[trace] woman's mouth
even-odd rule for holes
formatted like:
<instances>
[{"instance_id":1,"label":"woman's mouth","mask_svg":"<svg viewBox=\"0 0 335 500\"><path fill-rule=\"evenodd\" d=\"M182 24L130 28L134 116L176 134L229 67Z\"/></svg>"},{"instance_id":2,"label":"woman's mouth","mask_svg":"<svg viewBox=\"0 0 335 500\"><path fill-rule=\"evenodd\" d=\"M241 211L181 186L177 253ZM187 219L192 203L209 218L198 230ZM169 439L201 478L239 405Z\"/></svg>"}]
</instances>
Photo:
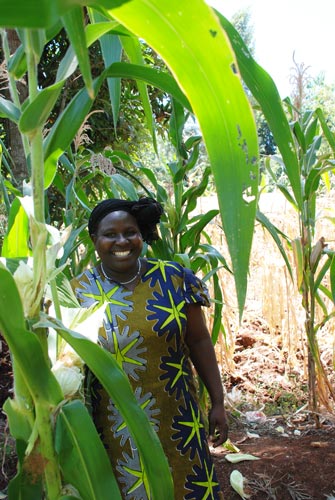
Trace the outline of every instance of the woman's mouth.
<instances>
[{"instance_id":1,"label":"woman's mouth","mask_svg":"<svg viewBox=\"0 0 335 500\"><path fill-rule=\"evenodd\" d=\"M131 253L131 251L129 250L125 251L116 251L111 253L114 255L120 257L125 257L130 255Z\"/></svg>"}]
</instances>

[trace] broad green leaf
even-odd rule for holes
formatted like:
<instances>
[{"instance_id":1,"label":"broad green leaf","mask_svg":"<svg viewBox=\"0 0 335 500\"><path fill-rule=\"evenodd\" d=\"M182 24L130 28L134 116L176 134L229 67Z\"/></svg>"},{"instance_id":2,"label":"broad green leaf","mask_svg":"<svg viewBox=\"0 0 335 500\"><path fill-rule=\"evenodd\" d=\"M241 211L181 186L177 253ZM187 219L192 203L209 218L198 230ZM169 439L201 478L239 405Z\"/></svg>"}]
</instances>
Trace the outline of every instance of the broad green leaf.
<instances>
[{"instance_id":1,"label":"broad green leaf","mask_svg":"<svg viewBox=\"0 0 335 500\"><path fill-rule=\"evenodd\" d=\"M12 102L7 100L0 96L0 117L9 119L15 123L18 123L20 118L20 111Z\"/></svg>"},{"instance_id":2,"label":"broad green leaf","mask_svg":"<svg viewBox=\"0 0 335 500\"><path fill-rule=\"evenodd\" d=\"M61 12L65 12L66 0L54 0L51 2L48 0L17 0L14 2L8 2L8 0L0 0L0 10L1 14L0 19L0 26L11 28L33 28L35 29L49 27L53 25L58 18Z\"/></svg>"},{"instance_id":3,"label":"broad green leaf","mask_svg":"<svg viewBox=\"0 0 335 500\"><path fill-rule=\"evenodd\" d=\"M65 29L76 54L79 65L89 96L93 99L94 95L93 84L91 72L91 67L89 58L89 54L86 47L87 47L84 25L84 13L82 7L78 5L74 6L72 4L72 8L69 11L65 13L62 19Z\"/></svg>"},{"instance_id":4,"label":"broad green leaf","mask_svg":"<svg viewBox=\"0 0 335 500\"><path fill-rule=\"evenodd\" d=\"M130 180L123 176L119 174L114 174L112 178L113 182L114 183L115 183L127 194L127 198L129 198L135 201L138 197L137 192L135 188L133 183Z\"/></svg>"},{"instance_id":5,"label":"broad green leaf","mask_svg":"<svg viewBox=\"0 0 335 500\"><path fill-rule=\"evenodd\" d=\"M99 39L105 67L108 67L115 62L121 62L122 47L118 36L113 34L103 34ZM119 114L121 90L121 82L120 78L108 78L107 80L112 111L114 127L116 128ZM106 22L105 16L90 8L90 16L93 23Z\"/></svg>"},{"instance_id":6,"label":"broad green leaf","mask_svg":"<svg viewBox=\"0 0 335 500\"><path fill-rule=\"evenodd\" d=\"M183 249L190 248L189 253L192 254L196 249L198 245L197 243L200 237L201 233L204 228L217 214L217 210L210 210L205 214L199 215L201 216L196 216L193 220L197 221L188 229L188 231L183 234L181 238L181 245Z\"/></svg>"},{"instance_id":7,"label":"broad green leaf","mask_svg":"<svg viewBox=\"0 0 335 500\"><path fill-rule=\"evenodd\" d=\"M248 88L260 105L266 119L273 134L276 143L282 155L284 161L285 169L295 196L296 203L301 207L302 203L302 197L300 181L300 169L296 150L291 130L285 113L282 104L281 99L275 84L269 74L257 64L238 32L233 26L223 15L216 11L221 24L228 36L236 56L241 75Z\"/></svg>"},{"instance_id":8,"label":"broad green leaf","mask_svg":"<svg viewBox=\"0 0 335 500\"><path fill-rule=\"evenodd\" d=\"M141 80L155 87L156 87L169 94L179 101L184 107L190 111L192 110L191 105L189 101L174 78L166 72L149 67L133 64L120 62L122 63L114 63L110 68L106 69L107 76L130 78L137 80Z\"/></svg>"},{"instance_id":9,"label":"broad green leaf","mask_svg":"<svg viewBox=\"0 0 335 500\"><path fill-rule=\"evenodd\" d=\"M33 410L27 410L26 408L25 412L23 407L19 407L15 399L8 398L5 402L3 406L3 411L6 415L8 420L11 434L16 440L21 440L27 442L30 436L32 430L29 422L29 418L27 418L27 414Z\"/></svg>"},{"instance_id":10,"label":"broad green leaf","mask_svg":"<svg viewBox=\"0 0 335 500\"><path fill-rule=\"evenodd\" d=\"M246 295L247 275L256 209L258 180L258 149L256 129L250 106L240 80L234 55L231 46L212 9L201 0L195 0L191 3L186 0L172 0L168 2L139 0L133 0L116 8L110 7L105 13L118 20L131 31L144 39L165 61L183 92L188 98L200 125L209 157L217 189L220 209L224 228L233 265L240 313L241 315Z\"/></svg>"},{"instance_id":11,"label":"broad green leaf","mask_svg":"<svg viewBox=\"0 0 335 500\"><path fill-rule=\"evenodd\" d=\"M15 282L9 271L4 268L0 265L0 329L19 368L22 376L34 400L40 403L44 402L49 405L57 405L63 398L61 390L57 382L50 369L37 336L31 332L26 330L21 301Z\"/></svg>"},{"instance_id":12,"label":"broad green leaf","mask_svg":"<svg viewBox=\"0 0 335 500\"><path fill-rule=\"evenodd\" d=\"M39 128L43 127L49 116L55 104L63 86L64 82L61 81L40 91L35 98L24 110L20 119L19 124L20 131L24 134L28 134L32 138Z\"/></svg>"},{"instance_id":13,"label":"broad green leaf","mask_svg":"<svg viewBox=\"0 0 335 500\"><path fill-rule=\"evenodd\" d=\"M31 250L29 247L29 222L28 217L24 209L19 200L16 197L11 205L8 222L8 229L4 239L1 253L2 257L12 258L27 257L31 254Z\"/></svg>"},{"instance_id":14,"label":"broad green leaf","mask_svg":"<svg viewBox=\"0 0 335 500\"><path fill-rule=\"evenodd\" d=\"M75 400L62 406L56 421L55 444L55 448L60 459L60 464L65 481L72 485L77 489L81 496L82 500L97 500L110 498L117 500L122 498L112 469L111 464L94 424L85 407L80 401Z\"/></svg>"},{"instance_id":15,"label":"broad green leaf","mask_svg":"<svg viewBox=\"0 0 335 500\"><path fill-rule=\"evenodd\" d=\"M152 492L152 499L157 500L171 500L173 496L173 487L168 464L159 440L146 415L140 407L133 393L131 386L127 377L111 354L78 333L65 328L58 320L49 317L47 321L43 321L40 325L49 326L57 330L67 343L73 348L99 380L115 403L128 426L129 430L135 441L137 447L141 452L142 459Z\"/></svg>"},{"instance_id":16,"label":"broad green leaf","mask_svg":"<svg viewBox=\"0 0 335 500\"><path fill-rule=\"evenodd\" d=\"M73 48L71 44L59 65L57 72L56 81L58 81L69 78L73 73L76 69L78 65L78 61ZM86 36L86 46L89 47L97 40L106 33L112 31L116 28L120 26L118 22L110 22L91 24L87 25L85 30Z\"/></svg>"},{"instance_id":17,"label":"broad green leaf","mask_svg":"<svg viewBox=\"0 0 335 500\"><path fill-rule=\"evenodd\" d=\"M18 80L18 79L22 78L27 71L27 67L26 56L23 45L20 45L16 50L14 54L10 57L10 59L8 63L8 70L14 77L14 78Z\"/></svg>"}]
</instances>

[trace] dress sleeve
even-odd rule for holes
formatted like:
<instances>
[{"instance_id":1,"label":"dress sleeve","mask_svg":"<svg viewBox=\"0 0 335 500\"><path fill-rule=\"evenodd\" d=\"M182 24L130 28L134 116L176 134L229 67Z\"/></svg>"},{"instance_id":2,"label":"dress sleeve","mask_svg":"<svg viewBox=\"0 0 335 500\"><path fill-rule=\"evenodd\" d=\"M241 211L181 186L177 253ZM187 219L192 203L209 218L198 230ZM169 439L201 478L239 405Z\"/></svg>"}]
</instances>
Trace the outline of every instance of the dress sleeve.
<instances>
[{"instance_id":1,"label":"dress sleeve","mask_svg":"<svg viewBox=\"0 0 335 500\"><path fill-rule=\"evenodd\" d=\"M210 306L210 299L208 290L204 282L194 274L192 270L184 268L184 278L185 296L186 302L190 304L195 303L200 303L200 305L208 307Z\"/></svg>"}]
</instances>

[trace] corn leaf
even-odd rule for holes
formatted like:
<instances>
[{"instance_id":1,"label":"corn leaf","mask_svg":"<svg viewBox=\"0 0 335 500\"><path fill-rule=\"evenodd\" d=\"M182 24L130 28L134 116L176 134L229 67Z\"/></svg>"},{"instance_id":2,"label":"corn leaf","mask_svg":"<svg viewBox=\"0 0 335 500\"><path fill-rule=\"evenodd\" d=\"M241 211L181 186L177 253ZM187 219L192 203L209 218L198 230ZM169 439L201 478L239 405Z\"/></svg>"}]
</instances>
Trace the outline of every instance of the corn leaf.
<instances>
[{"instance_id":1,"label":"corn leaf","mask_svg":"<svg viewBox=\"0 0 335 500\"><path fill-rule=\"evenodd\" d=\"M83 500L95 500L111 498L117 500L122 498L112 469L111 464L97 431L84 405L80 401L76 400L62 406L62 407L57 417L55 437L55 448L60 459L61 468L65 481L74 486L80 494Z\"/></svg>"},{"instance_id":2,"label":"corn leaf","mask_svg":"<svg viewBox=\"0 0 335 500\"><path fill-rule=\"evenodd\" d=\"M46 358L43 353L41 345L37 337L33 333L26 330L21 301L15 282L10 272L0 263L0 330L6 341L24 380L34 400L43 403L57 405L62 400L63 396L60 388L48 365Z\"/></svg>"},{"instance_id":3,"label":"corn leaf","mask_svg":"<svg viewBox=\"0 0 335 500\"><path fill-rule=\"evenodd\" d=\"M14 123L18 123L18 122L20 118L20 111L12 102L7 100L0 96L0 117L3 118L7 118L14 122Z\"/></svg>"},{"instance_id":4,"label":"corn leaf","mask_svg":"<svg viewBox=\"0 0 335 500\"><path fill-rule=\"evenodd\" d=\"M71 10L65 13L62 19L65 29L76 54L79 65L86 87L88 94L92 99L94 95L92 77L91 72L91 67L89 58L89 54L86 47L86 38L84 26L84 14L81 6L72 6Z\"/></svg>"},{"instance_id":5,"label":"corn leaf","mask_svg":"<svg viewBox=\"0 0 335 500\"><path fill-rule=\"evenodd\" d=\"M29 239L29 221L26 213L19 200L15 198L11 206L9 214L7 232L4 239L1 253L2 257L11 258L28 257L31 253L28 243Z\"/></svg>"},{"instance_id":6,"label":"corn leaf","mask_svg":"<svg viewBox=\"0 0 335 500\"><path fill-rule=\"evenodd\" d=\"M28 135L32 138L35 132L45 124L54 106L61 91L64 81L60 81L40 91L34 100L25 107L19 122L19 127L21 132Z\"/></svg>"},{"instance_id":7,"label":"corn leaf","mask_svg":"<svg viewBox=\"0 0 335 500\"><path fill-rule=\"evenodd\" d=\"M134 395L128 379L111 354L78 333L68 329L58 320L49 317L48 320L40 322L40 326L49 326L57 330L67 343L71 345L73 348L99 380L115 403L128 427L137 447L141 452L141 456L152 492L152 499L157 500L171 500L173 496L173 486L168 464L159 440L146 415L140 407Z\"/></svg>"},{"instance_id":8,"label":"corn leaf","mask_svg":"<svg viewBox=\"0 0 335 500\"><path fill-rule=\"evenodd\" d=\"M186 0L172 0L168 2L136 0L105 10L106 15L118 20L137 36L141 36L165 61L183 92L188 98L199 122L207 149L217 189L220 209L233 266L239 306L241 315L245 300L247 283L247 275L256 209L258 178L258 150L256 129L250 106L243 89L237 70L235 58L229 42L212 9L200 0L195 0L191 3Z\"/></svg>"},{"instance_id":9,"label":"corn leaf","mask_svg":"<svg viewBox=\"0 0 335 500\"><path fill-rule=\"evenodd\" d=\"M102 55L104 60L105 67L108 67L115 62L121 62L122 47L118 36L111 33L107 33L99 37L99 41L101 48ZM112 108L114 126L116 126L118 119L120 105L121 87L121 82L120 78L108 78L107 81L109 91L109 95ZM106 18L100 13L92 9L89 10L91 21L94 23L101 23L106 22Z\"/></svg>"},{"instance_id":10,"label":"corn leaf","mask_svg":"<svg viewBox=\"0 0 335 500\"><path fill-rule=\"evenodd\" d=\"M300 169L296 150L293 137L286 115L282 106L281 99L275 84L269 74L256 63L241 37L237 31L233 26L223 15L216 11L221 24L228 36L236 56L241 75L248 88L260 105L272 132L276 143L282 155L284 161L285 169L295 196L296 203L301 207L302 201L302 197L300 179Z\"/></svg>"},{"instance_id":11,"label":"corn leaf","mask_svg":"<svg viewBox=\"0 0 335 500\"><path fill-rule=\"evenodd\" d=\"M9 28L11 27L16 28L20 27L25 28L33 28L35 29L49 27L53 25L58 18L61 12L65 12L66 8L66 0L53 0L51 3L50 0L18 0L9 3L8 0L0 0L0 10L1 14L0 19L0 26Z\"/></svg>"},{"instance_id":12,"label":"corn leaf","mask_svg":"<svg viewBox=\"0 0 335 500\"><path fill-rule=\"evenodd\" d=\"M267 230L270 234L275 242L284 260L292 280L293 280L293 275L291 265L287 254L285 250L281 240L279 236L281 235L284 239L288 240L287 236L282 233L277 227L273 225L267 217L261 212L257 210L256 218Z\"/></svg>"}]
</instances>

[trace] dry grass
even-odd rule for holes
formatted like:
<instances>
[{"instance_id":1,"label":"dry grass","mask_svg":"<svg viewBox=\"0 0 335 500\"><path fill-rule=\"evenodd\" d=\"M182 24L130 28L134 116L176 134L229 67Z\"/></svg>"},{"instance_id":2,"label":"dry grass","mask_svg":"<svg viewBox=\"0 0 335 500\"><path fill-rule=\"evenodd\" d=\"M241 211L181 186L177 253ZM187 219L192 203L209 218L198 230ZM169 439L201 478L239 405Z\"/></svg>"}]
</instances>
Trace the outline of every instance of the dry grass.
<instances>
[{"instance_id":1,"label":"dry grass","mask_svg":"<svg viewBox=\"0 0 335 500\"><path fill-rule=\"evenodd\" d=\"M220 271L224 292L225 305L222 319L226 334L222 334L216 347L218 360L222 368L223 377L228 384L228 392L233 388L241 389L241 398L257 400L268 393L272 393L274 402L280 398L280 394L296 393L296 405L303 404L305 398L308 377L307 360L307 341L304 328L304 310L301 303L301 296L297 290L296 281L292 282L284 261L272 238L258 223L255 230L251 256L247 297L242 324L238 323L238 311L233 278L226 272ZM280 193L261 195L260 208L275 225L292 239L299 236L298 215ZM331 380L334 381L334 338L335 320L331 320L318 332L318 339L322 360ZM331 204L331 196L318 200L318 217L316 227L315 242L323 235L329 248L334 247L334 224L329 218L328 208ZM228 253L222 232L219 228L220 222L218 219L210 228L209 233L213 243L228 260ZM215 197L203 199L200 210L204 212L217 206ZM293 272L295 272L292 252L287 248ZM320 307L317 311L317 321L321 320L322 312ZM213 320L209 317L209 323Z\"/></svg>"}]
</instances>

